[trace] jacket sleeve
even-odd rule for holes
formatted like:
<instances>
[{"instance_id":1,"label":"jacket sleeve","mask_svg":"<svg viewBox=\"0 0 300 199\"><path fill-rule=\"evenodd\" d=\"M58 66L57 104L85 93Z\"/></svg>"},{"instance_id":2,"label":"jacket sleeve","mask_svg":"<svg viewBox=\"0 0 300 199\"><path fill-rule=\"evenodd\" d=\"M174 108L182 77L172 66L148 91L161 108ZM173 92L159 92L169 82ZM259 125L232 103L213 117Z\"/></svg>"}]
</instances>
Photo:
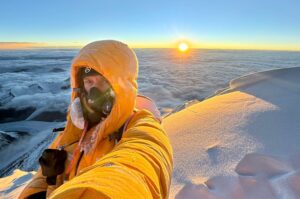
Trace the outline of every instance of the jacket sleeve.
<instances>
[{"instance_id":1,"label":"jacket sleeve","mask_svg":"<svg viewBox=\"0 0 300 199\"><path fill-rule=\"evenodd\" d=\"M147 111L140 111L129 124L127 129L119 143L115 147L113 151L104 156L95 163L81 171L78 176L56 189L49 197L53 199L64 198L152 198L168 198L170 184L173 167L173 152L168 138L160 123L153 118L152 114Z\"/></svg>"}]
</instances>

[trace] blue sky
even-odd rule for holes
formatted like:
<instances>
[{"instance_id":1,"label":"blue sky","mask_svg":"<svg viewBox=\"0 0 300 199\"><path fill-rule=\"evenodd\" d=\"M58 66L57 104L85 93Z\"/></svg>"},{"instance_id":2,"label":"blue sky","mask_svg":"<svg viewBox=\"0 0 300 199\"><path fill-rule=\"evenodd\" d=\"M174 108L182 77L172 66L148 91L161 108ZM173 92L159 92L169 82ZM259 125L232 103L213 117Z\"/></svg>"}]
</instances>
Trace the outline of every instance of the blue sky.
<instances>
[{"instance_id":1,"label":"blue sky","mask_svg":"<svg viewBox=\"0 0 300 199\"><path fill-rule=\"evenodd\" d=\"M171 1L154 0L148 1L120 1L109 0L105 1L98 0L57 0L45 1L31 0L23 1L12 0L1 2L0 11L0 22L1 26L0 37L0 42L31 42L46 43L50 45L83 45L94 40L105 39L118 39L138 47L169 47L180 40L188 40L193 47L214 48L243 48L300 50L300 0L294 0L260 0L253 0L241 1L231 0L223 1L219 0Z\"/></svg>"}]
</instances>

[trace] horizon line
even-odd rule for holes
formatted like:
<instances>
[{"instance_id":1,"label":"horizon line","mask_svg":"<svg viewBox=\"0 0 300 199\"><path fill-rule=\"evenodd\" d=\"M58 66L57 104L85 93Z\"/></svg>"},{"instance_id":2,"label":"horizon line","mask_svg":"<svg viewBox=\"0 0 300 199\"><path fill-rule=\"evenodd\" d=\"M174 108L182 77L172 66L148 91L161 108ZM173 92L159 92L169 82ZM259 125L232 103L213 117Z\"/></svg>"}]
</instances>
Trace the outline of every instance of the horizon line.
<instances>
[{"instance_id":1,"label":"horizon line","mask_svg":"<svg viewBox=\"0 0 300 199\"><path fill-rule=\"evenodd\" d=\"M44 42L0 42L0 50L24 50L45 49L80 49L85 46L84 44L74 45L55 45ZM208 47L207 45L203 45L203 47L195 46L190 47L189 49L194 50L192 49L198 50L196 49L207 50L235 50L256 51L281 51L296 52L300 52L300 49L296 49L290 48L292 49L284 48L258 48L248 47L250 48L244 47L235 47L232 45L234 47L220 47L214 46ZM136 49L174 49L178 48L173 45L171 45L175 47L167 46L162 46L132 45L128 44L131 48Z\"/></svg>"}]
</instances>

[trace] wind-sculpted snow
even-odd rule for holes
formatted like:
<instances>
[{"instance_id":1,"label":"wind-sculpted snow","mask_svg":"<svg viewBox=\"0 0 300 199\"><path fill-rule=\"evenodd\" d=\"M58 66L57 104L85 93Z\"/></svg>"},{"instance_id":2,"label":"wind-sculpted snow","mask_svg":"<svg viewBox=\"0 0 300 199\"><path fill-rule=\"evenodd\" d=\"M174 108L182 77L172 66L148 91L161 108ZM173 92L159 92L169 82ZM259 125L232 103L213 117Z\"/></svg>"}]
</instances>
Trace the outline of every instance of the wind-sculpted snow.
<instances>
[{"instance_id":1,"label":"wind-sculpted snow","mask_svg":"<svg viewBox=\"0 0 300 199\"><path fill-rule=\"evenodd\" d=\"M287 170L279 174L274 167L278 167L278 164L283 165L286 167L289 162L276 160L271 156L259 154L249 154L244 157L248 160L242 160L244 165L238 165L237 170L251 170L251 172L244 176L245 172L241 175L219 176L214 176L200 184L190 182L185 184L183 188L178 192L175 198L178 199L186 198L191 199L197 199L201 198L206 199L278 199L284 198L291 199L298 199L300 191L299 187L300 183L300 178L299 171L293 170ZM258 164L254 161L258 160ZM271 164L275 161L275 165ZM272 178L269 178L271 173ZM263 164L260 163L262 160Z\"/></svg>"},{"instance_id":2,"label":"wind-sculpted snow","mask_svg":"<svg viewBox=\"0 0 300 199\"><path fill-rule=\"evenodd\" d=\"M300 67L296 68L282 69L249 75L232 81L228 89L213 97L188 107L177 113L170 115L164 119L163 123L171 139L174 150L175 165L170 198L182 199L187 198L241 199L274 198L286 198L290 199L299 198L300 144Z\"/></svg>"},{"instance_id":3,"label":"wind-sculpted snow","mask_svg":"<svg viewBox=\"0 0 300 199\"><path fill-rule=\"evenodd\" d=\"M284 161L277 160L276 158L259 154L257 154L251 153L253 154L248 154L240 161L235 170L239 175L250 176L258 176L266 178L270 178L288 173L292 170Z\"/></svg>"}]
</instances>

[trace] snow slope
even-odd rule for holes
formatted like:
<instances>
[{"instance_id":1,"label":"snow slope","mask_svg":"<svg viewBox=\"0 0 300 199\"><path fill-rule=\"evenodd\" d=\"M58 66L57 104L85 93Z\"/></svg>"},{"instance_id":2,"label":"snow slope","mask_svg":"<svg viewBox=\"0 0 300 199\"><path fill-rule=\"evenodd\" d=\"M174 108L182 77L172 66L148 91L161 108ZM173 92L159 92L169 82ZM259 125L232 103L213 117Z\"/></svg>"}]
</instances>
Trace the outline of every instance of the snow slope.
<instances>
[{"instance_id":1,"label":"snow slope","mask_svg":"<svg viewBox=\"0 0 300 199\"><path fill-rule=\"evenodd\" d=\"M203 198L212 199L267 199L271 198L290 199L300 198L300 85L300 67L257 73L236 79L230 82L229 88L215 96L198 103L193 104L182 110L164 118L163 124L169 135L174 149L174 170L170 194L170 198L183 199ZM13 175L0 179L0 197L9 198L15 198L26 183L30 178L32 174L16 170Z\"/></svg>"},{"instance_id":2,"label":"snow slope","mask_svg":"<svg viewBox=\"0 0 300 199\"><path fill-rule=\"evenodd\" d=\"M56 137L57 133L52 133L52 129L65 126L65 122L53 122L31 121L17 121L19 122L0 123L0 144L1 148L0 153L0 177L6 176L12 173L16 168L21 169L27 171L37 170L38 166L38 159L41 155L45 148L48 147L55 137Z\"/></svg>"},{"instance_id":3,"label":"snow slope","mask_svg":"<svg viewBox=\"0 0 300 199\"><path fill-rule=\"evenodd\" d=\"M26 185L30 180L35 173L36 172L27 172L16 169L13 173L13 174L9 176L4 178L0 178L0 198L9 198L14 199L18 198L19 195Z\"/></svg>"},{"instance_id":4,"label":"snow slope","mask_svg":"<svg viewBox=\"0 0 300 199\"><path fill-rule=\"evenodd\" d=\"M185 109L164 119L164 126L170 136L174 150L174 157L175 165L170 198L182 199L187 198L250 198L300 198L300 68L295 68L274 70L250 75L236 79L230 82L230 87L221 93Z\"/></svg>"}]
</instances>

